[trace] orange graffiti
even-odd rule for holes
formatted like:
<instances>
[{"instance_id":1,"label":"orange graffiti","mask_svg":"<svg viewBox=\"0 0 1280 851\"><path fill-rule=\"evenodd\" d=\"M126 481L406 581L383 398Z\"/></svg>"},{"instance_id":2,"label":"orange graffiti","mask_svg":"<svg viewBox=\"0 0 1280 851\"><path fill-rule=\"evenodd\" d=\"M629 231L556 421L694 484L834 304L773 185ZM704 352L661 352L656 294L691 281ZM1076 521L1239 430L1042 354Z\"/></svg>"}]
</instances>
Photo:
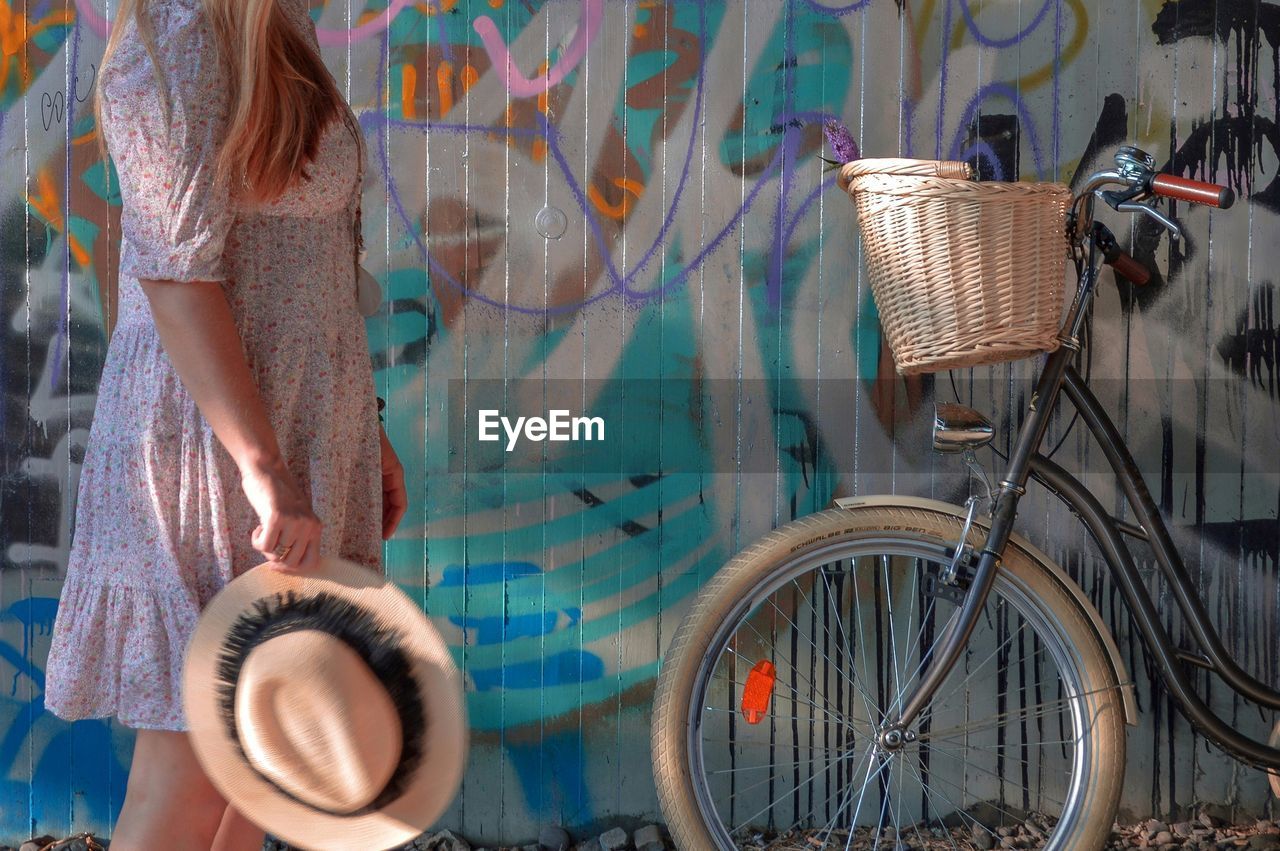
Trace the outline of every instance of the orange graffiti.
<instances>
[{"instance_id":1,"label":"orange graffiti","mask_svg":"<svg viewBox=\"0 0 1280 851\"><path fill-rule=\"evenodd\" d=\"M401 89L401 106L402 116L405 120L416 118L414 102L416 92L417 68L411 64L404 64L401 69L402 82Z\"/></svg>"},{"instance_id":2,"label":"orange graffiti","mask_svg":"<svg viewBox=\"0 0 1280 851\"><path fill-rule=\"evenodd\" d=\"M21 77L21 83L24 90L34 81L28 50L24 49L37 35L56 26L69 25L74 19L70 10L52 12L33 24L22 14L13 10L8 3L0 3L0 51L4 55L0 65L0 91L6 90L10 66L9 57L16 57Z\"/></svg>"},{"instance_id":3,"label":"orange graffiti","mask_svg":"<svg viewBox=\"0 0 1280 851\"><path fill-rule=\"evenodd\" d=\"M56 187L50 170L46 167L39 170L36 177L37 191L35 195L28 194L27 200L31 208L37 212L51 227L60 232L64 230L63 222L58 201L59 193Z\"/></svg>"},{"instance_id":4,"label":"orange graffiti","mask_svg":"<svg viewBox=\"0 0 1280 851\"><path fill-rule=\"evenodd\" d=\"M439 97L439 115L444 116L452 109L453 103L452 80L452 65L447 61L441 61L437 68L437 86Z\"/></svg>"},{"instance_id":5,"label":"orange graffiti","mask_svg":"<svg viewBox=\"0 0 1280 851\"><path fill-rule=\"evenodd\" d=\"M87 267L91 264L91 257L74 234L68 233L68 245L69 249L76 261L82 268Z\"/></svg>"},{"instance_id":6,"label":"orange graffiti","mask_svg":"<svg viewBox=\"0 0 1280 851\"><path fill-rule=\"evenodd\" d=\"M645 186L641 182L621 177L613 179L612 183L624 191L621 203L615 205L609 204L594 185L588 187L587 193L594 206L603 214L614 220L621 221L627 216L631 208L632 200L626 193L638 199L643 192Z\"/></svg>"},{"instance_id":7,"label":"orange graffiti","mask_svg":"<svg viewBox=\"0 0 1280 851\"><path fill-rule=\"evenodd\" d=\"M89 266L91 259L89 253L76 237L66 227L59 202L60 192L54 179L52 170L46 167L39 170L36 177L38 190L36 195L27 194L27 201L30 206L51 228L66 235L68 240L68 247L78 263L82 266Z\"/></svg>"},{"instance_id":8,"label":"orange graffiti","mask_svg":"<svg viewBox=\"0 0 1280 851\"><path fill-rule=\"evenodd\" d=\"M548 111L549 99L549 91L545 89L536 96L537 110L545 115ZM536 76L545 77L549 69L549 63L545 60L537 67Z\"/></svg>"},{"instance_id":9,"label":"orange graffiti","mask_svg":"<svg viewBox=\"0 0 1280 851\"><path fill-rule=\"evenodd\" d=\"M479 80L479 74L476 68L472 64L468 63L464 65L460 76L463 94L467 93L472 86Z\"/></svg>"}]
</instances>

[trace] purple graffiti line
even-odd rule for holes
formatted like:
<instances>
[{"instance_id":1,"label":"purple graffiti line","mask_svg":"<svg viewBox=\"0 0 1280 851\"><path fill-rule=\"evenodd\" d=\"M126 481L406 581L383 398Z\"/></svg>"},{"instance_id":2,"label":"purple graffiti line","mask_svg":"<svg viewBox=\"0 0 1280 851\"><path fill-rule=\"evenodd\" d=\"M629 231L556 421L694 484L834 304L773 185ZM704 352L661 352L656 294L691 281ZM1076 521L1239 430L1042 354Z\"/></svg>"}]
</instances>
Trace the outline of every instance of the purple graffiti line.
<instances>
[{"instance_id":1,"label":"purple graffiti line","mask_svg":"<svg viewBox=\"0 0 1280 851\"><path fill-rule=\"evenodd\" d=\"M662 297L669 291L682 285L703 261L714 252L735 229L755 202L767 181L778 168L785 149L780 148L730 220L677 275L660 286L647 290L634 287L634 281L647 267L666 240L691 173L693 155L704 102L705 68L699 63L690 134L679 178L660 229L639 261L624 276L616 267L594 210L562 151L559 134L542 116L538 117L539 127L530 129L488 125L452 124L392 120L386 113L361 115L361 125L370 129L387 131L377 133L379 161L393 206L433 274L452 288L483 304L533 315L556 315L572 312L608 297L619 295L630 301L643 301ZM430 252L402 201L395 184L387 142L392 128L412 132L476 133L507 137L540 138L546 141L549 155L559 168L605 264L610 286L585 300L552 306L520 306L485 296L456 279ZM375 102L382 102L385 74L380 66ZM705 44L706 24L704 10L700 27L700 37Z\"/></svg>"},{"instance_id":2,"label":"purple graffiti line","mask_svg":"<svg viewBox=\"0 0 1280 851\"><path fill-rule=\"evenodd\" d=\"M76 117L75 106L80 100L77 88L80 75L74 74L70 83L66 109L66 143L63 150L63 185L66 198L67 209L70 209L70 188L72 184L72 146L71 139ZM50 374L50 389L55 389L59 380L65 351L68 346L68 311L59 310L59 323L54 343L55 347ZM71 280L70 253L65 251L61 253L60 287L60 304L69 304ZM73 68L79 67L81 39L81 30L78 26L73 28L71 36L71 64ZM68 237L71 230L68 223Z\"/></svg>"},{"instance_id":3,"label":"purple graffiti line","mask_svg":"<svg viewBox=\"0 0 1280 851\"><path fill-rule=\"evenodd\" d=\"M1021 31L1007 38L993 38L982 32L978 25L967 0L958 0L967 27L978 42L987 47L1002 48L1018 44L1042 23L1051 5L1055 8L1055 33L1053 67L1053 110L1056 166L1057 126L1059 119L1058 91L1061 50L1061 0L1045 0L1031 22ZM963 143L963 135L978 108L988 96L1003 95L1015 104L1021 120L1021 127L1025 127L1033 148L1038 179L1044 179L1044 161L1034 127L1019 95L1012 87L997 82L984 87L971 99L959 124L948 158L958 159ZM949 77L950 37L944 38L935 144L935 158L942 158L942 144ZM947 0L944 16L943 32L949 34L952 26L953 0ZM1017 179L1015 175L1007 179Z\"/></svg>"},{"instance_id":4,"label":"purple graffiti line","mask_svg":"<svg viewBox=\"0 0 1280 851\"><path fill-rule=\"evenodd\" d=\"M317 40L323 46L350 46L353 42L376 36L386 30L400 11L411 4L412 0L393 0L386 10L375 15L364 23L349 29L339 29L317 28ZM75 0L77 11L77 20L88 26L99 38L107 39L110 29L110 22L94 8L92 0Z\"/></svg>"},{"instance_id":5,"label":"purple graffiti line","mask_svg":"<svg viewBox=\"0 0 1280 851\"><path fill-rule=\"evenodd\" d=\"M811 207L823 192L836 184L838 175L832 174L825 178L807 194L788 220L772 261L769 266L767 285L771 305L776 307L781 305L781 292L785 255L791 244L795 231Z\"/></svg>"},{"instance_id":6,"label":"purple graffiti line","mask_svg":"<svg viewBox=\"0 0 1280 851\"><path fill-rule=\"evenodd\" d=\"M776 172L784 152L781 147L730 220L679 273L658 287L646 290L633 287L633 281L662 244L666 226L654 239L644 258L623 275L616 267L597 219L560 148L558 135L547 127L545 131L490 125L454 125L435 122L430 125L431 131L463 134L478 133L524 137L541 137L547 140L549 152L557 164L604 260L611 286L583 300L552 306L522 306L487 297L457 280L429 251L401 200L390 175L390 159L381 135L379 149L384 176L387 180L393 205L434 275L469 298L491 306L533 315L557 315L572 312L611 296L621 296L630 301L639 302L661 297L669 291L682 285L704 260L718 249L754 204L771 174ZM426 127L419 123L373 118L366 123L384 127L425 131ZM674 195L668 210L668 222L673 218L679 201ZM689 171L687 165L681 176L681 184L687 179Z\"/></svg>"},{"instance_id":7,"label":"purple graffiti line","mask_svg":"<svg viewBox=\"0 0 1280 851\"><path fill-rule=\"evenodd\" d=\"M604 11L603 0L582 0L579 23L573 37L562 55L547 73L532 80L525 78L516 68L507 46L493 21L488 16L480 16L474 22L473 26L494 66L502 76L506 89L510 95L517 97L533 97L561 82L577 65L585 55L603 21Z\"/></svg>"},{"instance_id":8,"label":"purple graffiti line","mask_svg":"<svg viewBox=\"0 0 1280 851\"><path fill-rule=\"evenodd\" d=\"M1024 29L1014 35L1004 38L994 38L984 33L979 27L969 5L969 0L959 0L961 11L970 32L982 46L996 48L1005 48L1018 44L1032 32L1037 29L1043 21L1050 6L1055 4L1055 0L1046 0L1033 19Z\"/></svg>"},{"instance_id":9,"label":"purple graffiti line","mask_svg":"<svg viewBox=\"0 0 1280 851\"><path fill-rule=\"evenodd\" d=\"M1003 83L991 83L978 90L969 102L959 123L947 158L953 160L959 159L966 153L964 143L966 130L974 120L979 109L987 99L994 97L1005 97L1013 104L1019 117L1019 130L1024 129L1031 144L1037 179L1044 179L1044 163L1043 154L1033 120L1018 92L1012 87ZM1005 179L1016 179L1018 175L1011 175Z\"/></svg>"},{"instance_id":10,"label":"purple graffiti line","mask_svg":"<svg viewBox=\"0 0 1280 851\"><path fill-rule=\"evenodd\" d=\"M411 4L412 0L392 0L387 9L375 15L364 23L349 29L330 29L317 27L316 31L318 43L322 46L348 46L353 42L373 37L387 30L391 22L403 9Z\"/></svg>"},{"instance_id":11,"label":"purple graffiti line","mask_svg":"<svg viewBox=\"0 0 1280 851\"><path fill-rule=\"evenodd\" d=\"M837 6L835 7L827 6L817 0L802 0L811 9L819 13L839 17L864 8L870 3L870 0L857 0L844 6Z\"/></svg>"},{"instance_id":12,"label":"purple graffiti line","mask_svg":"<svg viewBox=\"0 0 1280 851\"><path fill-rule=\"evenodd\" d=\"M947 0L944 12L941 67L939 78L939 98L937 110L934 159L942 159L942 141L949 82L950 50L953 6L951 0Z\"/></svg>"},{"instance_id":13,"label":"purple graffiti line","mask_svg":"<svg viewBox=\"0 0 1280 851\"><path fill-rule=\"evenodd\" d=\"M995 181L1006 181L1011 179L1004 171L1003 166L994 149L984 141L978 140L966 147L953 159L967 162L972 157L984 157L992 167ZM1016 180L1017 176L1015 175L1011 178Z\"/></svg>"}]
</instances>

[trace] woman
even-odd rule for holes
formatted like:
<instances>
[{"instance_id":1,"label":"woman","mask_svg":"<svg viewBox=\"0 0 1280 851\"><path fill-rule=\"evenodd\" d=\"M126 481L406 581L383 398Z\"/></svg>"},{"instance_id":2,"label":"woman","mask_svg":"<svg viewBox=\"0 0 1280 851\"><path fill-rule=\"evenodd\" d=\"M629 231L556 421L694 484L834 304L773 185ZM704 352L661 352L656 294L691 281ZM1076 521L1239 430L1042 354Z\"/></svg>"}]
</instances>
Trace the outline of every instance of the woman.
<instances>
[{"instance_id":1,"label":"woman","mask_svg":"<svg viewBox=\"0 0 1280 851\"><path fill-rule=\"evenodd\" d=\"M103 61L94 109L121 184L120 312L108 351L81 475L72 545L46 673L45 707L65 720L112 716L138 730L127 792L112 841L113 849L260 849L264 832L229 808L202 772L187 739L180 688L185 647L202 608L227 581L268 558L281 569L307 570L324 551L381 569L381 541L393 533L406 507L402 468L379 423L363 319L356 304L355 273L360 240L359 201L365 154L358 125L322 61L306 0L122 0Z\"/></svg>"}]
</instances>

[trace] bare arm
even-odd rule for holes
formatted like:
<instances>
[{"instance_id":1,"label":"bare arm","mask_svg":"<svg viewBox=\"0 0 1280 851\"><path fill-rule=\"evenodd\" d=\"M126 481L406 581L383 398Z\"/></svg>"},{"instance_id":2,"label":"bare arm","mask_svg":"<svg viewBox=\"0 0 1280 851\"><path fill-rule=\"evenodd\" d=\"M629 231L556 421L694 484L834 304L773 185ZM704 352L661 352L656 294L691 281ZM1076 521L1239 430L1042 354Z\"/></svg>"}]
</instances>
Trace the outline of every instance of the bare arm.
<instances>
[{"instance_id":1,"label":"bare arm","mask_svg":"<svg viewBox=\"0 0 1280 851\"><path fill-rule=\"evenodd\" d=\"M269 469L283 465L282 455L260 394L245 357L240 336L219 281L172 282L141 279L140 283L149 301L163 348L203 416L242 472Z\"/></svg>"},{"instance_id":2,"label":"bare arm","mask_svg":"<svg viewBox=\"0 0 1280 851\"><path fill-rule=\"evenodd\" d=\"M321 521L312 512L309 501L288 470L261 397L245 357L241 339L221 286L217 281L180 282L144 279L138 280L149 301L160 341L183 385L214 432L239 467L244 490L262 521L253 536L253 546L269 556L280 545L294 545L282 562L289 566L313 567L317 559Z\"/></svg>"}]
</instances>

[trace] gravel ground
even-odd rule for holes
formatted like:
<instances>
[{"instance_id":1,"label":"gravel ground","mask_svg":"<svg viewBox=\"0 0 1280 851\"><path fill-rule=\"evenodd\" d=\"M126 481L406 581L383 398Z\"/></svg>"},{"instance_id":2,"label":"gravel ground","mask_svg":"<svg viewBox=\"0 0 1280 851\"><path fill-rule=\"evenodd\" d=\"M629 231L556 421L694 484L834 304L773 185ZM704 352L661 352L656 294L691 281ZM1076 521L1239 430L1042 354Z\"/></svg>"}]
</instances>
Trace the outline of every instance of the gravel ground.
<instances>
[{"instance_id":1,"label":"gravel ground","mask_svg":"<svg viewBox=\"0 0 1280 851\"><path fill-rule=\"evenodd\" d=\"M906 851L984 851L1007 848L1020 849L1041 849L1051 820L1034 813L1017 826L988 829L965 827L904 828L900 837L890 827L877 837L872 829L858 829L851 839L846 831L796 831L780 836L755 835L738 846L743 851L816 851L824 846L832 849ZM1225 806L1207 805L1185 820L1165 822L1156 818L1114 827L1107 851L1142 848L1164 851L1181 848L1196 851L1226 851L1230 849L1265 849L1280 851L1280 822L1268 819L1232 820ZM564 829L549 825L527 844L508 846L476 846L448 831L425 834L397 851L625 851L668 851L675 847L661 826L649 825L632 832L618 827L596 836L571 838ZM49 851L54 837L43 836L26 841L17 849L0 844L0 851ZM52 846L55 851L92 851L89 842L65 841ZM269 837L262 851L296 851L284 843ZM105 848L110 842L91 837Z\"/></svg>"},{"instance_id":2,"label":"gravel ground","mask_svg":"<svg viewBox=\"0 0 1280 851\"><path fill-rule=\"evenodd\" d=\"M851 839L847 831L797 831L777 837L758 836L739 846L744 851L815 851L820 848L855 849L890 849L896 851L986 851L990 849L1035 849L1043 847L1052 821L1033 813L1022 824L988 830L981 827L904 827L900 834L890 827L882 831L877 839L875 829L857 829ZM1166 851L1173 849L1192 849L1202 851L1243 848L1280 850L1280 823L1265 818L1233 822L1206 808L1199 811L1194 818L1173 822L1151 819L1128 825L1115 824L1107 849L1111 850L1145 848Z\"/></svg>"}]
</instances>

